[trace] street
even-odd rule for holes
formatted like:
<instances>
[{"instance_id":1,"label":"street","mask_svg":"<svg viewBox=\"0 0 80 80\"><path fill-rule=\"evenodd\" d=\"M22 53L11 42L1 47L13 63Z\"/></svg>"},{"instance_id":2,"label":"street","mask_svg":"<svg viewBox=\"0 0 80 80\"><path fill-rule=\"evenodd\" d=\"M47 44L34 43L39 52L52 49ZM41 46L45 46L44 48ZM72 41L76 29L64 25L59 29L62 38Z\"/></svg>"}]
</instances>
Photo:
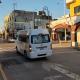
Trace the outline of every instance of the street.
<instances>
[{"instance_id":1,"label":"street","mask_svg":"<svg viewBox=\"0 0 80 80\"><path fill-rule=\"evenodd\" d=\"M67 47L65 48L53 48L53 54L52 56L47 58L37 59L32 60L28 59L21 55L16 53L15 47L15 43L4 43L0 45L0 63L3 65L5 74L8 79L9 80L9 76L11 80L80 80L80 60L79 62L80 58L80 51L78 51L75 49Z\"/></svg>"},{"instance_id":2,"label":"street","mask_svg":"<svg viewBox=\"0 0 80 80\"><path fill-rule=\"evenodd\" d=\"M0 18L0 80L80 80L80 0L35 0L36 1L30 0L19 0L21 1L15 0L0 0L0 12L1 10Z\"/></svg>"},{"instance_id":3,"label":"street","mask_svg":"<svg viewBox=\"0 0 80 80\"><path fill-rule=\"evenodd\" d=\"M4 80L3 79L1 72L0 73L0 80Z\"/></svg>"}]
</instances>

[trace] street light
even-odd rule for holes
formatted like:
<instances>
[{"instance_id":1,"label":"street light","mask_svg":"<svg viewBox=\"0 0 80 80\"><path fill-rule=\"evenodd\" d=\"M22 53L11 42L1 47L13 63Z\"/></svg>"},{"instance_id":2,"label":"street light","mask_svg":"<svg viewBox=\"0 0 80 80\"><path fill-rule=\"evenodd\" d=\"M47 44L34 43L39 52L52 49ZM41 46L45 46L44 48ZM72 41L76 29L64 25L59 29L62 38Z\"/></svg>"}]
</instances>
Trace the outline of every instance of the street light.
<instances>
[{"instance_id":1,"label":"street light","mask_svg":"<svg viewBox=\"0 0 80 80\"><path fill-rule=\"evenodd\" d=\"M65 6L66 2L65 4L66 1L64 0L64 18L65 16L66 11L65 8L66 4Z\"/></svg>"},{"instance_id":2,"label":"street light","mask_svg":"<svg viewBox=\"0 0 80 80\"><path fill-rule=\"evenodd\" d=\"M50 19L51 21L50 17L50 13L47 6L44 6L43 9L43 11L46 11L48 13L46 14L48 17L48 21L46 25L47 28L49 32L50 36L51 36L52 29L50 27Z\"/></svg>"},{"instance_id":3,"label":"street light","mask_svg":"<svg viewBox=\"0 0 80 80\"><path fill-rule=\"evenodd\" d=\"M49 15L49 11L47 6L44 6L43 9L44 12L46 9L47 12L48 17Z\"/></svg>"},{"instance_id":4,"label":"street light","mask_svg":"<svg viewBox=\"0 0 80 80\"><path fill-rule=\"evenodd\" d=\"M65 13L66 15L66 9L65 11L66 7L65 9L66 4L65 6L66 2L65 4L66 0L64 0L64 18L66 19ZM66 38L67 37L66 32L66 27L65 29L65 43L67 39Z\"/></svg>"},{"instance_id":5,"label":"street light","mask_svg":"<svg viewBox=\"0 0 80 80\"><path fill-rule=\"evenodd\" d=\"M65 4L66 0L63 0L63 16L64 14L63 18L66 22L67 17L66 19L66 9L65 7L66 5L65 6L66 2ZM65 30L65 43L67 39L66 36L67 38L66 33L66 27ZM58 2L58 4L59 4L59 3Z\"/></svg>"}]
</instances>

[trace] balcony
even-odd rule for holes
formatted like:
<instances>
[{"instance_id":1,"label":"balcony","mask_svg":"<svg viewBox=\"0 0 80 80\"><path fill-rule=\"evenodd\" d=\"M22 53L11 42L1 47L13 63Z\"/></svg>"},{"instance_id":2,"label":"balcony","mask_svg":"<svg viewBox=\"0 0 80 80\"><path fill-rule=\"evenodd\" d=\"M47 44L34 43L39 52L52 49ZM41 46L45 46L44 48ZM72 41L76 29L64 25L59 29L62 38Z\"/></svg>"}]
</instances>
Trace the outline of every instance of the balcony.
<instances>
[{"instance_id":1,"label":"balcony","mask_svg":"<svg viewBox=\"0 0 80 80\"><path fill-rule=\"evenodd\" d=\"M69 10L70 8L70 4L75 2L75 0L66 0L66 5Z\"/></svg>"},{"instance_id":2,"label":"balcony","mask_svg":"<svg viewBox=\"0 0 80 80\"><path fill-rule=\"evenodd\" d=\"M66 0L66 4L69 4L75 2L75 0Z\"/></svg>"}]
</instances>

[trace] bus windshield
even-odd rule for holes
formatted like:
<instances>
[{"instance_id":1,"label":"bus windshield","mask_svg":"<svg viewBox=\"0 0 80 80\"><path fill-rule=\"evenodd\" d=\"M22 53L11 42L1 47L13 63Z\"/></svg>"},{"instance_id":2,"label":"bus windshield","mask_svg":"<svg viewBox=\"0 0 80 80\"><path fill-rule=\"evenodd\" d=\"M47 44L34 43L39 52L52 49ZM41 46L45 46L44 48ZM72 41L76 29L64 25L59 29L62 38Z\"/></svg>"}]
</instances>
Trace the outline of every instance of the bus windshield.
<instances>
[{"instance_id":1,"label":"bus windshield","mask_svg":"<svg viewBox=\"0 0 80 80\"><path fill-rule=\"evenodd\" d=\"M34 44L46 43L50 42L49 34L41 34L37 35L32 35L31 38L31 43Z\"/></svg>"}]
</instances>

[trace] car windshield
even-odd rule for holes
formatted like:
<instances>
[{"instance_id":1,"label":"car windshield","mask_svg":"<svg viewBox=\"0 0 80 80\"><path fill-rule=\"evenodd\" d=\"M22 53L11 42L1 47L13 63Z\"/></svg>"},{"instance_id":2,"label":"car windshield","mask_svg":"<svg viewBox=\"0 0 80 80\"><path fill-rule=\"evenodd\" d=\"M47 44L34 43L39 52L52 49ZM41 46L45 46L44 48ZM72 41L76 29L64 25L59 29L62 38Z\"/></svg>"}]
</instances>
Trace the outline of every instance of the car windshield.
<instances>
[{"instance_id":1,"label":"car windshield","mask_svg":"<svg viewBox=\"0 0 80 80\"><path fill-rule=\"evenodd\" d=\"M37 35L32 35L31 38L31 43L34 44L46 43L50 42L49 34L41 34Z\"/></svg>"}]
</instances>

